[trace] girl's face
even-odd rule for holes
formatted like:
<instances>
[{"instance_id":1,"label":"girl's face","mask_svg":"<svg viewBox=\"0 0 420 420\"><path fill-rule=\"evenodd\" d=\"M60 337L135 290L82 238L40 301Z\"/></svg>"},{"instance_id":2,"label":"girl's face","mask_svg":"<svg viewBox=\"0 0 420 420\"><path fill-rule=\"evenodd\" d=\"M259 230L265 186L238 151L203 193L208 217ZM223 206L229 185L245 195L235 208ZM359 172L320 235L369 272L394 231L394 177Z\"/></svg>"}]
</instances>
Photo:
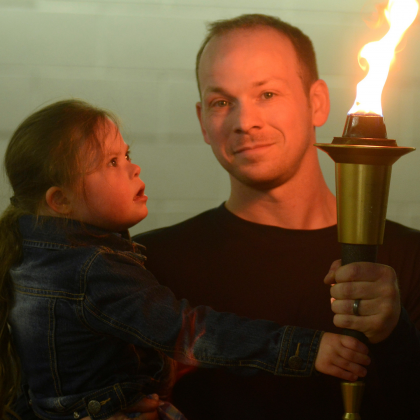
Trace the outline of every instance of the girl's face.
<instances>
[{"instance_id":1,"label":"girl's face","mask_svg":"<svg viewBox=\"0 0 420 420\"><path fill-rule=\"evenodd\" d=\"M145 185L139 177L140 167L132 163L129 154L128 147L114 124L108 119L106 130L102 128L97 135L104 138L104 152L105 157L99 168L92 173L85 176L84 183L85 196L78 198L74 197L71 216L75 219L88 223L107 230L118 232L129 228L136 224L146 217L148 213L146 205L147 197L144 193Z\"/></svg>"}]
</instances>

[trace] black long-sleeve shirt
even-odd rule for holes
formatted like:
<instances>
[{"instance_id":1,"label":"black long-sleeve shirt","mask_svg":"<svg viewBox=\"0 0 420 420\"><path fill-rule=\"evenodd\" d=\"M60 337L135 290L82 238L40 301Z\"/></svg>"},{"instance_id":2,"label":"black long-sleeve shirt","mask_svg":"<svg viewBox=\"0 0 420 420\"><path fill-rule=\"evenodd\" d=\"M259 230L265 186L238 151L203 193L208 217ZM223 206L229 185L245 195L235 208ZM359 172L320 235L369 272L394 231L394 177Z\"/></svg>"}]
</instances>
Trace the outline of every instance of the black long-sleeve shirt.
<instances>
[{"instance_id":1,"label":"black long-sleeve shirt","mask_svg":"<svg viewBox=\"0 0 420 420\"><path fill-rule=\"evenodd\" d=\"M147 267L157 278L159 282L170 287L178 298L187 298L192 305L208 305L219 311L227 311L257 319L270 319L282 325L294 325L334 332L341 332L333 324L329 287L322 282L333 261L340 258L340 245L337 241L337 226L314 230L292 230L248 222L233 215L222 205L179 224L136 236L134 240L146 246ZM275 419L294 419L319 418L337 420L344 414L339 379L320 374L306 379L260 375L244 378L218 370L201 369L184 375L174 387L173 402L190 420ZM399 279L402 304L417 328L402 318L398 328L389 339L371 349L373 360L368 372L361 412L362 419L418 419L418 397L420 390L420 360L418 330L420 326L420 232L387 220L384 244L379 249L379 262L394 267Z\"/></svg>"}]
</instances>

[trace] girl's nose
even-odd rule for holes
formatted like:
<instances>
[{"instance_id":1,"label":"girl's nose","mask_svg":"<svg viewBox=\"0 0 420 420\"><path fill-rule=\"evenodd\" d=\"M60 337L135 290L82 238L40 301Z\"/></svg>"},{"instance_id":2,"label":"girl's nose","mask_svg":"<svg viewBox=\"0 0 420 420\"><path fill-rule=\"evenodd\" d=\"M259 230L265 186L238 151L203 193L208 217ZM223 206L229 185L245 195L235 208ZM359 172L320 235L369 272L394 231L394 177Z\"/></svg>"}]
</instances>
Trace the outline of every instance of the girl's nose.
<instances>
[{"instance_id":1,"label":"girl's nose","mask_svg":"<svg viewBox=\"0 0 420 420\"><path fill-rule=\"evenodd\" d=\"M134 164L132 164L133 166L133 177L138 177L140 175L141 169L138 165Z\"/></svg>"}]
</instances>

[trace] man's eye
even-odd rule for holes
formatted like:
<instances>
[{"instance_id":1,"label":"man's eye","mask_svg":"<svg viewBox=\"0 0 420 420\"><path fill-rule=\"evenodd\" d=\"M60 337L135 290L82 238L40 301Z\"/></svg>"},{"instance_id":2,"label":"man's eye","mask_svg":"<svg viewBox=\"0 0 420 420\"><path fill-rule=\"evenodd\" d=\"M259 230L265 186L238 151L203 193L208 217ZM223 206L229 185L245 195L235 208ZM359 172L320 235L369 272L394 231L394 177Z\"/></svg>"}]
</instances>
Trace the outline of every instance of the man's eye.
<instances>
[{"instance_id":1,"label":"man's eye","mask_svg":"<svg viewBox=\"0 0 420 420\"><path fill-rule=\"evenodd\" d=\"M214 106L219 107L224 107L228 106L228 101L224 100L219 100L214 103Z\"/></svg>"},{"instance_id":2,"label":"man's eye","mask_svg":"<svg viewBox=\"0 0 420 420\"><path fill-rule=\"evenodd\" d=\"M274 97L274 93L272 92L264 92L263 95L264 99L272 99L270 98Z\"/></svg>"}]
</instances>

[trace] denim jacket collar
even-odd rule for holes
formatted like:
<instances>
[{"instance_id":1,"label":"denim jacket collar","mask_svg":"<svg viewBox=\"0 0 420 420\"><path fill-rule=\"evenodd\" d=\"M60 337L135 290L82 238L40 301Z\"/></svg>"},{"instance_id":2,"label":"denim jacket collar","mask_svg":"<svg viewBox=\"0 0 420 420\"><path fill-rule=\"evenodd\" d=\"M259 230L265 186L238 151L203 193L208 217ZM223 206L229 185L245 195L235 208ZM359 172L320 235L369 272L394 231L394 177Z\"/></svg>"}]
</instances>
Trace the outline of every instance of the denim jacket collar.
<instances>
[{"instance_id":1,"label":"denim jacket collar","mask_svg":"<svg viewBox=\"0 0 420 420\"><path fill-rule=\"evenodd\" d=\"M36 243L43 247L49 248L49 243L52 248L57 248L81 246L98 246L105 247L120 251L127 251L141 254L145 247L139 244L132 242L128 230L120 232L111 232L89 224L82 223L76 220L45 216L25 215L19 219L20 230L22 232L24 244L36 246Z\"/></svg>"}]
</instances>

